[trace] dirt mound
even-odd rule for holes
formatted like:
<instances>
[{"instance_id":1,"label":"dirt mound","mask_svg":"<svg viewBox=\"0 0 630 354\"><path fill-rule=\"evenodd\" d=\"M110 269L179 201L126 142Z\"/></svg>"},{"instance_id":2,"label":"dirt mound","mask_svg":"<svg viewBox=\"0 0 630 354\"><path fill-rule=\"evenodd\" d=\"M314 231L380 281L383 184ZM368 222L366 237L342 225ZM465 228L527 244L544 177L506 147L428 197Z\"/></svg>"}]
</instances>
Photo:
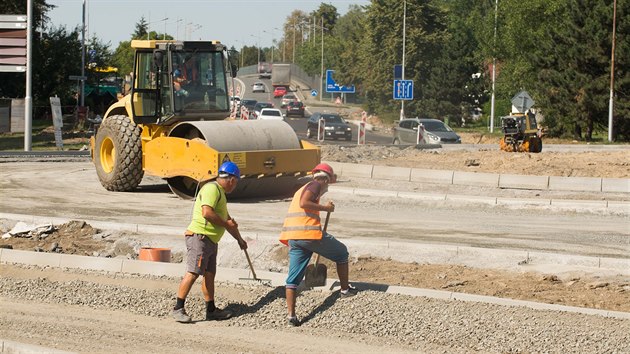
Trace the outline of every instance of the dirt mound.
<instances>
[{"instance_id":1,"label":"dirt mound","mask_svg":"<svg viewBox=\"0 0 630 354\"><path fill-rule=\"evenodd\" d=\"M323 145L322 150L322 159L326 161L392 166L413 168L511 174L574 177L621 178L630 178L630 162L627 151L571 152L548 152L539 154L529 153L510 153L496 150L486 151L467 151L463 150L449 151L429 149L425 150L410 146L406 147L390 146L373 146L369 145L355 146Z\"/></svg>"}]
</instances>

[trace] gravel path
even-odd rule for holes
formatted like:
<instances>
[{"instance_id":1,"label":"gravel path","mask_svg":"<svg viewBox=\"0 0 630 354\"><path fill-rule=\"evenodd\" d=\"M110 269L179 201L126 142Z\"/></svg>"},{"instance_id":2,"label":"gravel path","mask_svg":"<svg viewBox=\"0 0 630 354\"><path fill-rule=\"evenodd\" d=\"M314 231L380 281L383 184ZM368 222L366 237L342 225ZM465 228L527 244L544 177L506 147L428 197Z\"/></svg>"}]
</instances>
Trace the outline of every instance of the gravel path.
<instances>
[{"instance_id":1,"label":"gravel path","mask_svg":"<svg viewBox=\"0 0 630 354\"><path fill-rule=\"evenodd\" d=\"M219 305L232 309L237 316L221 324L226 326L259 330L272 330L274 334L295 331L305 334L326 336L327 342L336 337L350 337L357 343L369 345L384 345L393 350L420 350L426 352L507 352L512 353L533 352L556 353L578 352L589 353L630 353L630 321L597 316L475 303L456 302L367 291L360 292L355 298L339 300L338 293L303 292L298 299L298 316L304 321L300 328L294 329L286 327L283 289L225 283L218 283ZM72 271L50 270L45 272L35 267L25 268L3 265L0 281L0 297L6 300L33 303L68 305L77 308L87 307L101 311L114 311L154 318L168 318L179 279L170 278ZM203 304L198 294L192 293L187 302L187 309L194 319L201 319L203 311ZM4 327L15 324L3 309L0 313L0 326ZM29 328L22 328L22 338L4 338L18 341L31 336ZM64 324L60 323L47 329L53 337ZM85 339L80 332L73 334L72 342L79 343ZM58 349L73 350L72 344L67 343ZM163 333L153 333L154 338Z\"/></svg>"}]
</instances>

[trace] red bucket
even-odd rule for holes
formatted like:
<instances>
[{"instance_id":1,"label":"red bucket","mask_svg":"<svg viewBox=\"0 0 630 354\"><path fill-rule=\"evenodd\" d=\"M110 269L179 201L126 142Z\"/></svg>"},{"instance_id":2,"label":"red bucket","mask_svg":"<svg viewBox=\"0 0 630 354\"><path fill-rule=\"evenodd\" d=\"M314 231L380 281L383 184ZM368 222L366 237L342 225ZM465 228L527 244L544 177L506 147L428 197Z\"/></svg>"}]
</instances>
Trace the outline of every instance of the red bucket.
<instances>
[{"instance_id":1,"label":"red bucket","mask_svg":"<svg viewBox=\"0 0 630 354\"><path fill-rule=\"evenodd\" d=\"M164 262L170 262L171 258L171 250L168 248L141 248L139 252L139 260L147 261Z\"/></svg>"}]
</instances>

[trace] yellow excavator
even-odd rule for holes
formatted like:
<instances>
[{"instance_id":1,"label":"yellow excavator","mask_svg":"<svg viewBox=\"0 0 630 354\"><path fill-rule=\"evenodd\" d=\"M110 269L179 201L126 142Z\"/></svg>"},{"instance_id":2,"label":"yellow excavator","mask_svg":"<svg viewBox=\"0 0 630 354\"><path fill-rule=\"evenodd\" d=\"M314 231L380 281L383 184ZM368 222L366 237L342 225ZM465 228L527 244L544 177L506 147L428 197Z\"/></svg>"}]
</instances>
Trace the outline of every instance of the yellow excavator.
<instances>
[{"instance_id":1,"label":"yellow excavator","mask_svg":"<svg viewBox=\"0 0 630 354\"><path fill-rule=\"evenodd\" d=\"M238 69L226 46L216 41L132 40L131 45L136 50L131 92L108 108L97 132L90 140L91 154L99 180L108 191L131 191L137 188L145 173L164 178L173 192L183 198L193 198L200 182L216 178L219 166L227 160L239 165L242 177L232 197L262 197L292 193L305 181L305 177L321 158L320 148L306 141L299 140L295 132L285 121L227 120L230 111L228 79L233 81Z\"/></svg>"}]
</instances>

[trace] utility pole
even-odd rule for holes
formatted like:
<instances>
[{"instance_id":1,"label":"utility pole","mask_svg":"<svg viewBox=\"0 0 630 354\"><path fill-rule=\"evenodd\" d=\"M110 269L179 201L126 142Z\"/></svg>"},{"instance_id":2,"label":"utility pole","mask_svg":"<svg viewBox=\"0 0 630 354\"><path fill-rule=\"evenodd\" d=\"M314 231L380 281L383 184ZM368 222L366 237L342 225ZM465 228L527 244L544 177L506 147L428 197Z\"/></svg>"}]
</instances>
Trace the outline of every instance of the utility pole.
<instances>
[{"instance_id":1,"label":"utility pole","mask_svg":"<svg viewBox=\"0 0 630 354\"><path fill-rule=\"evenodd\" d=\"M323 93L323 87L324 57L324 34L323 19L323 15L321 18L321 63L320 84L320 101L322 101Z\"/></svg>"},{"instance_id":2,"label":"utility pole","mask_svg":"<svg viewBox=\"0 0 630 354\"><path fill-rule=\"evenodd\" d=\"M31 151L32 143L32 39L33 17L33 0L27 0L27 33L26 64L26 80L25 105L25 116L24 139L24 151Z\"/></svg>"},{"instance_id":3,"label":"utility pole","mask_svg":"<svg viewBox=\"0 0 630 354\"><path fill-rule=\"evenodd\" d=\"M616 23L616 0L613 0L613 19L612 40L611 61L611 65L610 94L609 105L608 128L608 141L611 142L613 141L613 108L614 86L614 73L615 51Z\"/></svg>"},{"instance_id":4,"label":"utility pole","mask_svg":"<svg viewBox=\"0 0 630 354\"><path fill-rule=\"evenodd\" d=\"M405 66L406 36L406 0L405 0L403 4L404 4L403 17L403 39L402 60L402 67L401 78L404 82L405 78ZM405 118L404 107L404 100L401 100L400 120L403 120Z\"/></svg>"},{"instance_id":5,"label":"utility pole","mask_svg":"<svg viewBox=\"0 0 630 354\"><path fill-rule=\"evenodd\" d=\"M493 131L494 124L495 106L495 91L496 69L496 42L497 32L498 10L498 0L495 0L495 11L494 34L493 54L492 73L492 86L491 103L491 107L490 126L489 128L491 134Z\"/></svg>"},{"instance_id":6,"label":"utility pole","mask_svg":"<svg viewBox=\"0 0 630 354\"><path fill-rule=\"evenodd\" d=\"M85 14L86 0L82 0L82 29L81 34L82 32L81 49L81 85L80 94L81 98L80 102L80 106L84 108L84 95L85 79L84 81L85 73Z\"/></svg>"}]
</instances>

